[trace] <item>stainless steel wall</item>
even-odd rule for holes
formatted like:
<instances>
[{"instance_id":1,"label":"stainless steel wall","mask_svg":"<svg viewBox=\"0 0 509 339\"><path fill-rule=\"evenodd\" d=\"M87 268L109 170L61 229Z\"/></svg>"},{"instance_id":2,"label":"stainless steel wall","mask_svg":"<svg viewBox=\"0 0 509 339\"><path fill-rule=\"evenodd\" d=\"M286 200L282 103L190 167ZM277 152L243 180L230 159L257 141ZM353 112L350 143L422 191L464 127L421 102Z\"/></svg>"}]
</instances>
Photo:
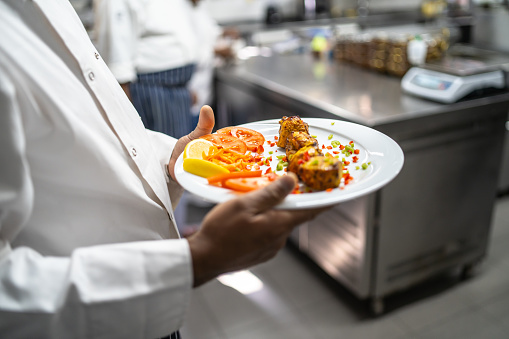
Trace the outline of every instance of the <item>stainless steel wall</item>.
<instances>
[{"instance_id":1,"label":"stainless steel wall","mask_svg":"<svg viewBox=\"0 0 509 339\"><path fill-rule=\"evenodd\" d=\"M479 7L474 10L474 12L473 43L479 46L509 53L509 40L507 37L509 30L509 9L502 6L489 9L484 9Z\"/></svg>"},{"instance_id":2,"label":"stainless steel wall","mask_svg":"<svg viewBox=\"0 0 509 339\"><path fill-rule=\"evenodd\" d=\"M474 12L473 43L478 46L488 49L509 53L509 40L507 37L509 30L509 8L502 6L485 9L480 7L475 8ZM506 130L505 145L502 162L502 167L499 182L499 191L505 193L509 192L509 112L508 114L508 123L506 123ZM508 76L508 83L509 81L509 74Z\"/></svg>"}]
</instances>

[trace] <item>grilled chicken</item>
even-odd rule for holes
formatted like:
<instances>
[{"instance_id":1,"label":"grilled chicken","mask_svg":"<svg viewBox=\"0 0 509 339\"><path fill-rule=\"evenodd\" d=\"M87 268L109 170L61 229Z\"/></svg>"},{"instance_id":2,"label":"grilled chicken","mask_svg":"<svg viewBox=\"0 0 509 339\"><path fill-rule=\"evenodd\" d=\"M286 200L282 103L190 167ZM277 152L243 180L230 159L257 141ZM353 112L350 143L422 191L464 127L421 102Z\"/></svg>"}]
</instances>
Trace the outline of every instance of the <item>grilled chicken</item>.
<instances>
[{"instance_id":1,"label":"grilled chicken","mask_svg":"<svg viewBox=\"0 0 509 339\"><path fill-rule=\"evenodd\" d=\"M312 137L308 134L304 132L293 132L288 136L286 144L286 155L289 160L291 160L292 156L300 149L307 146L311 146L317 150L320 155L322 150L319 149L319 145L316 139Z\"/></svg>"},{"instance_id":2,"label":"grilled chicken","mask_svg":"<svg viewBox=\"0 0 509 339\"><path fill-rule=\"evenodd\" d=\"M336 158L324 156L318 144L317 140L309 135L309 126L297 116L289 117L284 116L280 122L279 137L277 145L285 149L289 164L287 170L296 174L305 185L315 190L325 190L329 188L334 188L340 185L342 170L342 162Z\"/></svg>"},{"instance_id":3,"label":"grilled chicken","mask_svg":"<svg viewBox=\"0 0 509 339\"><path fill-rule=\"evenodd\" d=\"M323 156L317 149L310 145L311 146L306 146L298 150L289 160L288 171L292 172L298 175L298 170L300 166L306 162L311 158L317 156Z\"/></svg>"},{"instance_id":4,"label":"grilled chicken","mask_svg":"<svg viewBox=\"0 0 509 339\"><path fill-rule=\"evenodd\" d=\"M304 132L309 135L309 128L308 124L303 121L297 116L288 117L284 116L279 122L280 126L279 133L279 138L277 144L278 147L285 148L287 142L287 138L294 132Z\"/></svg>"},{"instance_id":5,"label":"grilled chicken","mask_svg":"<svg viewBox=\"0 0 509 339\"><path fill-rule=\"evenodd\" d=\"M315 190L325 190L329 188L334 188L340 185L342 169L342 162L336 158L323 156L315 156L310 159L298 167L297 174L304 183L309 187Z\"/></svg>"}]
</instances>

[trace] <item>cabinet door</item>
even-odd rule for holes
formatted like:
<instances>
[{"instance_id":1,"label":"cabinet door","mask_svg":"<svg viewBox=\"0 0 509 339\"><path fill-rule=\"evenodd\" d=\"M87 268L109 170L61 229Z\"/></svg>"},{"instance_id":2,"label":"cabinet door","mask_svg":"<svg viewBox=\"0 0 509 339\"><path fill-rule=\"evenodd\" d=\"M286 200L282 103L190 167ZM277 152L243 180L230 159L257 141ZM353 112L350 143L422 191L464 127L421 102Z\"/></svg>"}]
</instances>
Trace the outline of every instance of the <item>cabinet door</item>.
<instances>
[{"instance_id":1,"label":"cabinet door","mask_svg":"<svg viewBox=\"0 0 509 339\"><path fill-rule=\"evenodd\" d=\"M502 139L501 119L491 117L490 119L437 129L435 133L426 134L400 141L405 154L405 164L399 176L380 192L380 199L376 281L375 295L384 295L409 286L434 274L457 265L463 265L483 256L486 250L499 170Z\"/></svg>"}]
</instances>

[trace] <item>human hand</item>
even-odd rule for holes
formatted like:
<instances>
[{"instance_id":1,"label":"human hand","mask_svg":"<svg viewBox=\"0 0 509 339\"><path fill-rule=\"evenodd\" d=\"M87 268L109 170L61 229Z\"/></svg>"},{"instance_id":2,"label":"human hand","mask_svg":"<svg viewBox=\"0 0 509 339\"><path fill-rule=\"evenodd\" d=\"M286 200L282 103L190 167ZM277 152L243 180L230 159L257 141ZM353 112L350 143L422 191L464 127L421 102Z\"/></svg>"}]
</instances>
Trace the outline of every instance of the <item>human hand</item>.
<instances>
[{"instance_id":1,"label":"human hand","mask_svg":"<svg viewBox=\"0 0 509 339\"><path fill-rule=\"evenodd\" d=\"M183 151L185 147L189 142L202 136L211 133L215 123L214 114L212 109L210 106L204 105L200 111L199 120L197 125L195 129L189 134L179 139L176 144L172 153L168 166L168 172L173 179L176 180L175 176L174 171L175 164L179 156Z\"/></svg>"},{"instance_id":2,"label":"human hand","mask_svg":"<svg viewBox=\"0 0 509 339\"><path fill-rule=\"evenodd\" d=\"M188 238L192 258L194 275L194 286L196 287L221 274L246 268L265 261L275 256L278 251L282 248L291 232L296 226L313 218L326 209L304 210L284 210L274 209L294 188L297 182L297 177L293 173L289 173L264 188L242 195L237 198L218 205L205 216L200 230Z\"/></svg>"}]
</instances>

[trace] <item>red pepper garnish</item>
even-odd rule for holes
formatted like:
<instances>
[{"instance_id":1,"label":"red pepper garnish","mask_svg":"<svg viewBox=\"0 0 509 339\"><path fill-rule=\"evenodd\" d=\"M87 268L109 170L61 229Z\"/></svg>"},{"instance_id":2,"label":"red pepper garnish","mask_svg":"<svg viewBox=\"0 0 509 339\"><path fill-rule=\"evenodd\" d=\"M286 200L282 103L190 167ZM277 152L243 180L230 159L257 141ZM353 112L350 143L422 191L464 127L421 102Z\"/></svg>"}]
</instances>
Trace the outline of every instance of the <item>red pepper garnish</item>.
<instances>
[{"instance_id":1,"label":"red pepper garnish","mask_svg":"<svg viewBox=\"0 0 509 339\"><path fill-rule=\"evenodd\" d=\"M357 156L353 156L352 159L355 164L358 160L358 157Z\"/></svg>"},{"instance_id":2,"label":"red pepper garnish","mask_svg":"<svg viewBox=\"0 0 509 339\"><path fill-rule=\"evenodd\" d=\"M326 148L330 150L330 149L334 148L331 146L327 146Z\"/></svg>"},{"instance_id":3,"label":"red pepper garnish","mask_svg":"<svg viewBox=\"0 0 509 339\"><path fill-rule=\"evenodd\" d=\"M359 149L355 149L354 152L354 154L359 154L360 152L360 150Z\"/></svg>"}]
</instances>

